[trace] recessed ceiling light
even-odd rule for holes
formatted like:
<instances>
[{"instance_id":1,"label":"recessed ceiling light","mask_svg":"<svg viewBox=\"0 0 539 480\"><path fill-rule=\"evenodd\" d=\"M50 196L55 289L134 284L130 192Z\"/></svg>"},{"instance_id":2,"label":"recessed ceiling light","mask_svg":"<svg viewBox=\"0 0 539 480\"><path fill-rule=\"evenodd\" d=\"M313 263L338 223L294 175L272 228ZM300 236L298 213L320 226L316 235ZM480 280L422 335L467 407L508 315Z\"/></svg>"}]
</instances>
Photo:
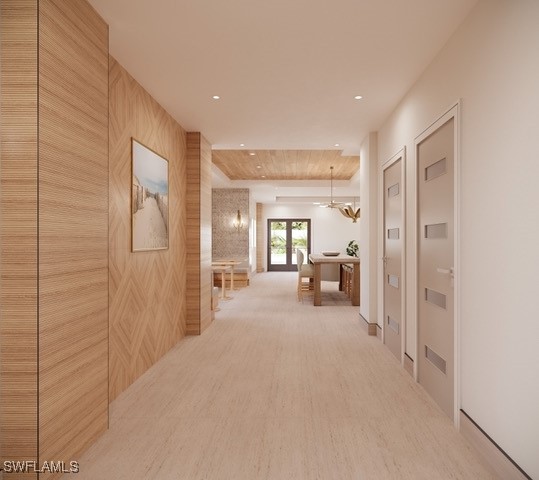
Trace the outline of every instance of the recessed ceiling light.
<instances>
[{"instance_id":1,"label":"recessed ceiling light","mask_svg":"<svg viewBox=\"0 0 539 480\"><path fill-rule=\"evenodd\" d=\"M359 100L363 98L361 95L358 95L354 96L354 99Z\"/></svg>"},{"instance_id":2,"label":"recessed ceiling light","mask_svg":"<svg viewBox=\"0 0 539 480\"><path fill-rule=\"evenodd\" d=\"M340 145L341 144L338 143L334 144L334 147L339 147Z\"/></svg>"},{"instance_id":3,"label":"recessed ceiling light","mask_svg":"<svg viewBox=\"0 0 539 480\"><path fill-rule=\"evenodd\" d=\"M241 147L245 147L245 144L241 143L240 146Z\"/></svg>"},{"instance_id":4,"label":"recessed ceiling light","mask_svg":"<svg viewBox=\"0 0 539 480\"><path fill-rule=\"evenodd\" d=\"M253 152L250 152L249 154L250 156L254 156L257 155Z\"/></svg>"},{"instance_id":5,"label":"recessed ceiling light","mask_svg":"<svg viewBox=\"0 0 539 480\"><path fill-rule=\"evenodd\" d=\"M313 205L319 205L322 203L320 202L313 202Z\"/></svg>"},{"instance_id":6,"label":"recessed ceiling light","mask_svg":"<svg viewBox=\"0 0 539 480\"><path fill-rule=\"evenodd\" d=\"M261 178L266 178L266 176L264 175L262 175Z\"/></svg>"},{"instance_id":7,"label":"recessed ceiling light","mask_svg":"<svg viewBox=\"0 0 539 480\"><path fill-rule=\"evenodd\" d=\"M211 97L215 100L219 100L220 98L220 96L216 95L214 95Z\"/></svg>"},{"instance_id":8,"label":"recessed ceiling light","mask_svg":"<svg viewBox=\"0 0 539 480\"><path fill-rule=\"evenodd\" d=\"M262 168L261 165L256 165L258 166L255 168L260 169Z\"/></svg>"}]
</instances>

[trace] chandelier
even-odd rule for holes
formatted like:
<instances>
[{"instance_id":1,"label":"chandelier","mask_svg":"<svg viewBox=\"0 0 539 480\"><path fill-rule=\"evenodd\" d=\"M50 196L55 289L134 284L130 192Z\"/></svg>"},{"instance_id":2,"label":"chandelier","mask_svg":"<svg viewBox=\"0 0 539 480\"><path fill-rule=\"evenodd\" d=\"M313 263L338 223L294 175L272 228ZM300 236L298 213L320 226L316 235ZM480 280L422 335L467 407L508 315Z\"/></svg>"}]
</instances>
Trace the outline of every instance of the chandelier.
<instances>
[{"instance_id":1,"label":"chandelier","mask_svg":"<svg viewBox=\"0 0 539 480\"><path fill-rule=\"evenodd\" d=\"M353 223L356 223L358 218L360 218L360 208L359 206L356 210L355 202L355 198L354 196L353 205L347 205L340 207L339 206L339 210L342 214L344 216L351 219Z\"/></svg>"},{"instance_id":2,"label":"chandelier","mask_svg":"<svg viewBox=\"0 0 539 480\"><path fill-rule=\"evenodd\" d=\"M338 202L333 200L333 171L334 167L332 165L330 168L330 202L328 203L321 204L320 206L324 208L340 208L346 205L342 202Z\"/></svg>"}]
</instances>

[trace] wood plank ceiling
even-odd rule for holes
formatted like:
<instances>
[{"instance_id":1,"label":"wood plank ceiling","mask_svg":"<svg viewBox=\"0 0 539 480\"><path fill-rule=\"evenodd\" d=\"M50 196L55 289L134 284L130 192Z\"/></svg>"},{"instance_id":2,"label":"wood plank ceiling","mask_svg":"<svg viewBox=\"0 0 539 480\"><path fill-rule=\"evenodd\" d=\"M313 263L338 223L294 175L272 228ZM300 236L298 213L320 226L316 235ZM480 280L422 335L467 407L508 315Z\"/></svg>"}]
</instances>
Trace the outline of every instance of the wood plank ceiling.
<instances>
[{"instance_id":1,"label":"wood plank ceiling","mask_svg":"<svg viewBox=\"0 0 539 480\"><path fill-rule=\"evenodd\" d=\"M213 162L230 180L324 180L330 178L330 167L334 166L333 178L337 180L349 180L357 171L359 167L359 156L342 156L342 151L338 150L212 150Z\"/></svg>"}]
</instances>

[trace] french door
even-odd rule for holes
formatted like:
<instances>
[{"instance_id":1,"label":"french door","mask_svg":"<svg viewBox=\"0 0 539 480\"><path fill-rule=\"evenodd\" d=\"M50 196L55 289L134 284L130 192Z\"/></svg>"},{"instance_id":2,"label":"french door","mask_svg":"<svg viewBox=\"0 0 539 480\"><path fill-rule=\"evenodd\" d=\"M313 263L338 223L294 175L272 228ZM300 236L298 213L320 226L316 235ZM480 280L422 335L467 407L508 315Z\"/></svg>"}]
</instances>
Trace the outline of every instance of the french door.
<instances>
[{"instance_id":1,"label":"french door","mask_svg":"<svg viewBox=\"0 0 539 480\"><path fill-rule=\"evenodd\" d=\"M267 257L268 271L292 271L297 270L297 266L296 253L297 249L301 249L307 258L310 252L311 232L311 226L310 219L268 219L267 232L268 232L267 247Z\"/></svg>"}]
</instances>

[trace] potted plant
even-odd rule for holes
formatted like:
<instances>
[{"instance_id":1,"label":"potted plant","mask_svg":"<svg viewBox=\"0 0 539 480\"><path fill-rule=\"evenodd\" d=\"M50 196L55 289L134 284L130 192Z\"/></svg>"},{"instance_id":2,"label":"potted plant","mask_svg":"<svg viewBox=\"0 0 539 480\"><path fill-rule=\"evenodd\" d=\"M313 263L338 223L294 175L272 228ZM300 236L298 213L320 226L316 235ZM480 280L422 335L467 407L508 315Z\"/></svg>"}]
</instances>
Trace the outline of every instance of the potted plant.
<instances>
[{"instance_id":1,"label":"potted plant","mask_svg":"<svg viewBox=\"0 0 539 480\"><path fill-rule=\"evenodd\" d=\"M347 247L346 248L346 253L350 256L354 257L358 257L359 246L355 240L353 240L349 242Z\"/></svg>"}]
</instances>

